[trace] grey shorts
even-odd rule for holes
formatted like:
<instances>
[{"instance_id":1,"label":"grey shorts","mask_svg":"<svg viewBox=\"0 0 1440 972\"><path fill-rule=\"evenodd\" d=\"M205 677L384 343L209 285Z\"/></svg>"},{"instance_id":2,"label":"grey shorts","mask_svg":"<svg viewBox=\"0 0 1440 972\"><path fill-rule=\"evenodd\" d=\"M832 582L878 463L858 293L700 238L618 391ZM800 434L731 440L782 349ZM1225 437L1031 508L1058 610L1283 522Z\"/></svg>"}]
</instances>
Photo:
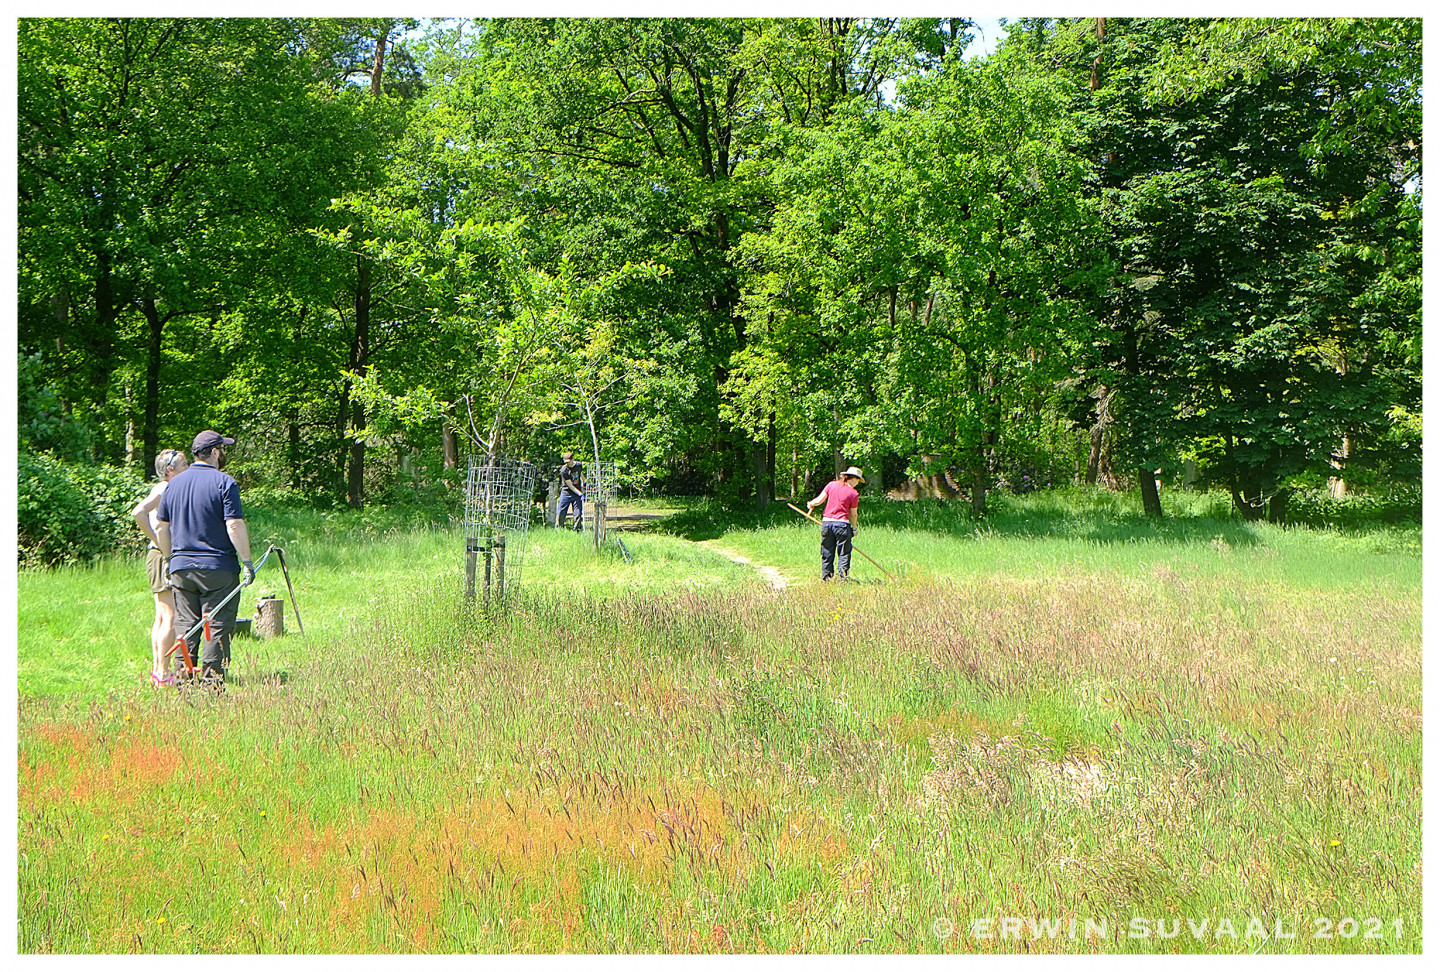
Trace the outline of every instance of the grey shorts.
<instances>
[{"instance_id":1,"label":"grey shorts","mask_svg":"<svg viewBox=\"0 0 1440 972\"><path fill-rule=\"evenodd\" d=\"M171 589L165 575L164 564L164 559L159 549L151 548L147 551L146 564L146 570L151 592L158 595L167 592Z\"/></svg>"}]
</instances>

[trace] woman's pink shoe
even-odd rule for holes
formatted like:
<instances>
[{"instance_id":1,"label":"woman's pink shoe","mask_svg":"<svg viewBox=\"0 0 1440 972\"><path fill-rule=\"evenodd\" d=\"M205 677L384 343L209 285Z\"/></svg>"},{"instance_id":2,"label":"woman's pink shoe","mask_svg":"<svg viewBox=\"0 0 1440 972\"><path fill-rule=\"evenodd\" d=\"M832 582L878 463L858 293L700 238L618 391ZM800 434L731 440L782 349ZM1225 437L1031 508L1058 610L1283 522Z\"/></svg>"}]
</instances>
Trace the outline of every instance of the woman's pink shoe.
<instances>
[{"instance_id":1,"label":"woman's pink shoe","mask_svg":"<svg viewBox=\"0 0 1440 972\"><path fill-rule=\"evenodd\" d=\"M164 686L174 684L175 680L174 675L168 673L162 676L151 673L151 681L153 686Z\"/></svg>"}]
</instances>

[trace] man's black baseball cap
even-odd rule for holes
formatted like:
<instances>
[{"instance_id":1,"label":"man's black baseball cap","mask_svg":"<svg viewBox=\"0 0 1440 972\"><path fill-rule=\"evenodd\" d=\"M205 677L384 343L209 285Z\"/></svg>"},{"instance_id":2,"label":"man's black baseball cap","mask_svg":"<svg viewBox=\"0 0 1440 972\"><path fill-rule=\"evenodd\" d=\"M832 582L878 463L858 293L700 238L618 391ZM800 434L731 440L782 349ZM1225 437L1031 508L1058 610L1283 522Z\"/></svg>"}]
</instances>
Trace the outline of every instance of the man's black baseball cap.
<instances>
[{"instance_id":1,"label":"man's black baseball cap","mask_svg":"<svg viewBox=\"0 0 1440 972\"><path fill-rule=\"evenodd\" d=\"M205 430L198 434L192 442L192 454L200 453L217 445L229 446L234 444L235 440L212 430Z\"/></svg>"}]
</instances>

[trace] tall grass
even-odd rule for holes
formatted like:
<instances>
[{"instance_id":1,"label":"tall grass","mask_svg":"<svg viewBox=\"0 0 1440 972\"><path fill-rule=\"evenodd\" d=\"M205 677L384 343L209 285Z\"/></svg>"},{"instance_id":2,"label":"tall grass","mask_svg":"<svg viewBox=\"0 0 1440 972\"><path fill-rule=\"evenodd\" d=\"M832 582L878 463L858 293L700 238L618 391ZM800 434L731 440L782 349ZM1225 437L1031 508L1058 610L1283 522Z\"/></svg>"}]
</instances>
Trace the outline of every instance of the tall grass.
<instances>
[{"instance_id":1,"label":"tall grass","mask_svg":"<svg viewBox=\"0 0 1440 972\"><path fill-rule=\"evenodd\" d=\"M314 623L328 633L282 678L260 673L221 697L119 689L108 695L22 692L19 720L19 946L22 951L300 951L1411 952L1421 949L1419 557L1346 547L1347 537L1256 527L1241 533L1114 542L936 531L921 540L877 522L871 542L888 557L915 556L902 584L808 585L773 593L743 569L667 536L633 538L639 577L623 585L624 559L593 555L583 538L538 532L520 596L491 612L457 599L454 565L397 572L363 611ZM974 919L1106 920L1107 937L971 937ZM1119 932L1132 918L1235 922L1240 937L1131 938ZM342 579L389 541L306 563L337 603L348 602ZM813 555L813 528L728 533L725 546L794 545ZM1386 937L1313 938L1315 919L1374 918ZM1300 931L1296 940L1245 936L1250 918ZM22 641L22 667L42 668ZM96 590L122 578L96 572Z\"/></svg>"},{"instance_id":2,"label":"tall grass","mask_svg":"<svg viewBox=\"0 0 1440 972\"><path fill-rule=\"evenodd\" d=\"M287 637L271 641L243 639L235 653L237 679L261 678L294 668L302 654L344 651L355 637L356 623L374 615L400 591L420 581L434 586L436 603L452 603L462 589L464 540L456 529L434 525L369 529L348 511L340 517L301 511L252 520L253 551L257 561L270 541L284 547L306 638L302 643L277 558L272 557L253 585L240 594L240 617L251 617L256 596L284 597ZM20 572L18 590L18 683L23 696L77 695L100 698L148 681L149 630L154 608L139 558L109 558L91 566ZM535 527L521 550L512 550L512 564L521 584L581 596L670 588L685 589L754 584L753 572L682 540L662 535L630 535L625 541L635 560L628 564L614 543L596 553L589 536Z\"/></svg>"},{"instance_id":3,"label":"tall grass","mask_svg":"<svg viewBox=\"0 0 1440 972\"><path fill-rule=\"evenodd\" d=\"M1123 494L1075 490L997 497L991 515L977 522L966 509L954 503L862 503L856 546L893 575L914 578L1057 575L1107 573L1136 577L1160 568L1188 576L1208 574L1244 586L1259 582L1310 589L1369 587L1382 582L1419 585L1421 527L1391 525L1345 530L1249 523L1227 516L1221 498L1213 494L1173 494L1165 520L1151 521ZM722 538L725 546L752 559L779 567L791 581L819 577L818 528L790 510L745 515L730 523L712 506L704 517L690 510L670 527L691 538ZM884 576L859 555L852 557L853 578L872 582Z\"/></svg>"}]
</instances>

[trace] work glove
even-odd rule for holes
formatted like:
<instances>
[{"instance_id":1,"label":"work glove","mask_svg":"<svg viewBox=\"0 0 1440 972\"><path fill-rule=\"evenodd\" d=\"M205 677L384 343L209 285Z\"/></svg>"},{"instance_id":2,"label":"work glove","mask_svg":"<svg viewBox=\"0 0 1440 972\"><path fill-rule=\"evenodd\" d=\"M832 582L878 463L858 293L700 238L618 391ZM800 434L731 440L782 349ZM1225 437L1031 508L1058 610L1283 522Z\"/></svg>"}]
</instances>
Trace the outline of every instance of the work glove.
<instances>
[{"instance_id":1,"label":"work glove","mask_svg":"<svg viewBox=\"0 0 1440 972\"><path fill-rule=\"evenodd\" d=\"M252 584L255 578L255 570L250 560L242 560L243 585L246 586Z\"/></svg>"},{"instance_id":2,"label":"work glove","mask_svg":"<svg viewBox=\"0 0 1440 972\"><path fill-rule=\"evenodd\" d=\"M173 586L170 573L170 558L162 555L162 583L167 587Z\"/></svg>"}]
</instances>

